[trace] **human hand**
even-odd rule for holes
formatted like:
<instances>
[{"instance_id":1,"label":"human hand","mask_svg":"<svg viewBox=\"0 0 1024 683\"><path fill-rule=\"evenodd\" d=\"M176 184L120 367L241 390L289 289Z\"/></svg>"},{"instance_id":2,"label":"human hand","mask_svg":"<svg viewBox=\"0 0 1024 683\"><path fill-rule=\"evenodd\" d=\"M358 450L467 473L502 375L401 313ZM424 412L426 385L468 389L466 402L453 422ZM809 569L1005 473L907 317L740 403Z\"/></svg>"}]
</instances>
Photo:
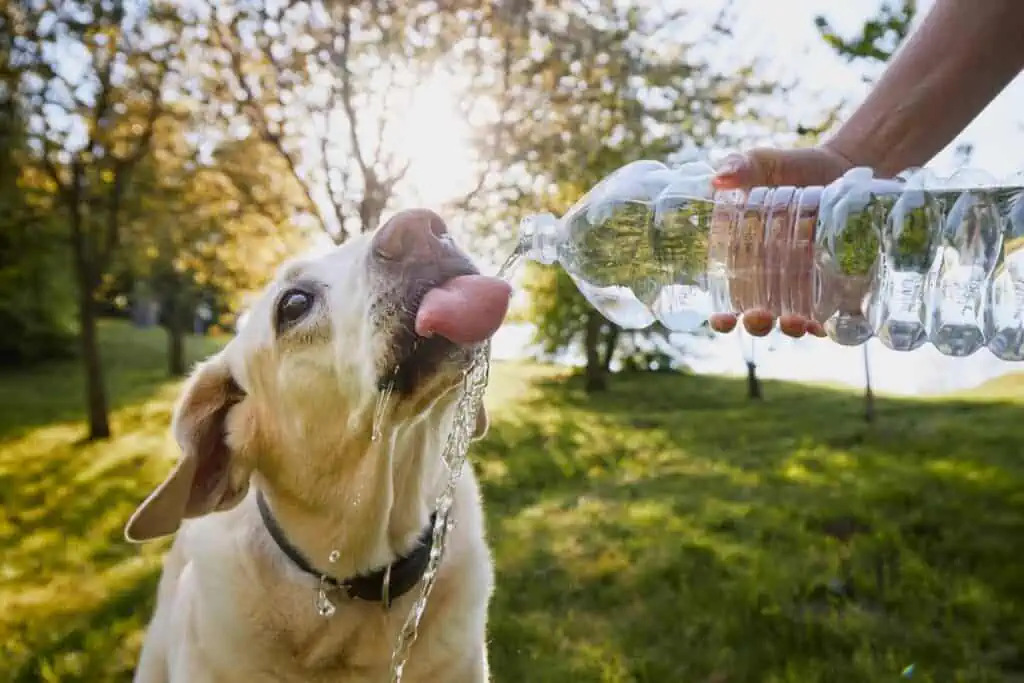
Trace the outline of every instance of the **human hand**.
<instances>
[{"instance_id":1,"label":"human hand","mask_svg":"<svg viewBox=\"0 0 1024 683\"><path fill-rule=\"evenodd\" d=\"M725 158L719 166L713 182L716 190L748 190L755 187L778 187L783 186L804 187L828 185L854 166L847 158L826 145L808 149L782 150L767 148L757 148L742 154L734 154ZM780 329L787 336L798 338L807 333L820 337L826 336L822 325L809 317L809 311L783 313L778 316ZM770 333L774 326L777 312L763 307L747 307L742 311L744 327L752 336L762 337ZM713 314L709 322L712 329L726 334L735 327L738 321L736 313ZM801 278L805 278L807 268L797 268L779 275L787 280L779 285L783 287L798 288L802 286Z\"/></svg>"}]
</instances>

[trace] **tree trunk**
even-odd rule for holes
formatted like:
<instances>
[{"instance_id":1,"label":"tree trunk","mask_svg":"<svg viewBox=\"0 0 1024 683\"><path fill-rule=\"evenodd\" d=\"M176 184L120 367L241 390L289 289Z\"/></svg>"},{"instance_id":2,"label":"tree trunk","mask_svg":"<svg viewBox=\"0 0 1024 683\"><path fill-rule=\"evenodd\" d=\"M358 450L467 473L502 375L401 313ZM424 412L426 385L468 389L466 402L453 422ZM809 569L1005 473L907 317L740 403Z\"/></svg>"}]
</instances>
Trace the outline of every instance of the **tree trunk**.
<instances>
[{"instance_id":1,"label":"tree trunk","mask_svg":"<svg viewBox=\"0 0 1024 683\"><path fill-rule=\"evenodd\" d=\"M585 381L585 390L589 393L604 391L607 387L607 377L601 355L601 332L603 324L602 316L595 312L590 312L587 317L584 340L586 356Z\"/></svg>"},{"instance_id":2,"label":"tree trunk","mask_svg":"<svg viewBox=\"0 0 1024 683\"><path fill-rule=\"evenodd\" d=\"M865 376L864 413L864 419L866 423L870 424L874 422L875 418L875 403L871 380L871 376L868 351L866 343L863 348L863 356Z\"/></svg>"},{"instance_id":3,"label":"tree trunk","mask_svg":"<svg viewBox=\"0 0 1024 683\"><path fill-rule=\"evenodd\" d=\"M183 293L181 284L175 277L168 284L167 295L163 297L164 307L164 326L167 333L168 343L168 371L171 377L182 377L187 373L185 353L185 338L190 310L189 302L190 298Z\"/></svg>"},{"instance_id":4,"label":"tree trunk","mask_svg":"<svg viewBox=\"0 0 1024 683\"><path fill-rule=\"evenodd\" d=\"M602 360L602 366L606 376L611 370L611 365L617 346L620 335L620 328L613 323L609 323L609 327L604 340L604 352Z\"/></svg>"},{"instance_id":5,"label":"tree trunk","mask_svg":"<svg viewBox=\"0 0 1024 683\"><path fill-rule=\"evenodd\" d=\"M752 361L746 361L747 373L748 398L752 400L760 400L762 397L762 391L760 381L756 372L756 363Z\"/></svg>"},{"instance_id":6,"label":"tree trunk","mask_svg":"<svg viewBox=\"0 0 1024 683\"><path fill-rule=\"evenodd\" d=\"M168 370L171 377L182 377L187 373L185 354L185 333L181 324L178 316L174 316L169 319L167 328L168 340Z\"/></svg>"},{"instance_id":7,"label":"tree trunk","mask_svg":"<svg viewBox=\"0 0 1024 683\"><path fill-rule=\"evenodd\" d=\"M85 392L88 426L88 440L97 440L109 438L111 434L104 374L97 335L97 323L94 296L95 282L86 253L81 223L81 206L79 194L75 191L68 202L68 208L77 290L80 349L85 372Z\"/></svg>"},{"instance_id":8,"label":"tree trunk","mask_svg":"<svg viewBox=\"0 0 1024 683\"><path fill-rule=\"evenodd\" d=\"M378 196L382 193L382 188L379 188L374 180L368 180L365 195L359 205L360 228L363 233L374 232L379 226L384 210L385 202L379 201Z\"/></svg>"}]
</instances>

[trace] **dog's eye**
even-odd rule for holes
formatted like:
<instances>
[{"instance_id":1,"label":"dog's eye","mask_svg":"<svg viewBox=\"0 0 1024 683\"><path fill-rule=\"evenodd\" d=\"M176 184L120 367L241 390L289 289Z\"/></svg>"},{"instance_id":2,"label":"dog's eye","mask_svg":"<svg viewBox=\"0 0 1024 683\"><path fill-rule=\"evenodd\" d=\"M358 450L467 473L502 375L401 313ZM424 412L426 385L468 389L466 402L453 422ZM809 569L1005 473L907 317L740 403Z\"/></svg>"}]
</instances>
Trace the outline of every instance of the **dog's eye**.
<instances>
[{"instance_id":1,"label":"dog's eye","mask_svg":"<svg viewBox=\"0 0 1024 683\"><path fill-rule=\"evenodd\" d=\"M310 292L297 289L292 289L285 292L278 302L276 315L277 329L281 331L295 324L309 313L313 309L314 297Z\"/></svg>"}]
</instances>

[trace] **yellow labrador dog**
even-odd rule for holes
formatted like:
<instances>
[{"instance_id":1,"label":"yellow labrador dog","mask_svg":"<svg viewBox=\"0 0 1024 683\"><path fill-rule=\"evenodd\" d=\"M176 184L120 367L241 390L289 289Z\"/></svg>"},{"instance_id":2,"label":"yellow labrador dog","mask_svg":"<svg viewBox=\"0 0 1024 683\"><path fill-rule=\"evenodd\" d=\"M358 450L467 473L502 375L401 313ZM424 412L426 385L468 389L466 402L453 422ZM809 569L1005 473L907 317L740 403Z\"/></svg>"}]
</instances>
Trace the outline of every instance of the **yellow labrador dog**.
<instances>
[{"instance_id":1,"label":"yellow labrador dog","mask_svg":"<svg viewBox=\"0 0 1024 683\"><path fill-rule=\"evenodd\" d=\"M356 238L325 255L287 266L252 306L248 322L225 349L199 366L188 382L175 412L173 430L183 454L174 471L140 506L125 527L128 540L140 542L176 533L159 585L157 602L135 675L136 683L380 683L388 681L393 643L417 595L430 552L433 506L448 472L440 455L453 418L458 385L476 347L496 332L508 310L509 288L502 280L482 276L453 242L438 215L419 210L399 213L375 233ZM485 537L477 481L468 465L459 479L453 512L455 522L403 679L408 682L480 683L489 679L484 629L494 574ZM373 428L379 396L388 384L394 387L376 436ZM478 414L476 436L486 431L487 417ZM321 585L334 609L315 600Z\"/></svg>"}]
</instances>

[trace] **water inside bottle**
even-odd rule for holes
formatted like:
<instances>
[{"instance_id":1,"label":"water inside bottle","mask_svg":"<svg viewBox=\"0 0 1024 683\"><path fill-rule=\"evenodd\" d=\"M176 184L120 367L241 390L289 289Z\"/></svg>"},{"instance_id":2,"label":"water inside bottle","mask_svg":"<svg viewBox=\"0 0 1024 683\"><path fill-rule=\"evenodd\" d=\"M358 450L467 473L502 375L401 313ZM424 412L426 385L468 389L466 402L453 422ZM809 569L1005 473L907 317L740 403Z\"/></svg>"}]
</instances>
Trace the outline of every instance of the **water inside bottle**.
<instances>
[{"instance_id":1,"label":"water inside bottle","mask_svg":"<svg viewBox=\"0 0 1024 683\"><path fill-rule=\"evenodd\" d=\"M928 323L929 340L943 353L951 356L969 356L985 346L994 334L988 313L988 293L990 281L1000 260L1004 235L1000 199L992 192L978 190L956 194L942 192L938 197L948 208L942 237L934 268L934 302Z\"/></svg>"},{"instance_id":2,"label":"water inside bottle","mask_svg":"<svg viewBox=\"0 0 1024 683\"><path fill-rule=\"evenodd\" d=\"M714 171L700 163L671 168L652 160L629 163L600 182L559 220L549 214L526 218L523 229L536 235L527 253L544 263L560 263L587 300L609 320L627 329L641 329L658 322L672 331L691 332L715 314L733 316L746 311L784 326L810 320L839 345L861 345L874 335L893 350L910 351L930 342L945 355L967 356L986 346L1001 359L1024 361L1024 286L1021 282L1024 215L1020 177L1002 185L982 173L965 172L943 180L925 171L908 171L895 180L875 178L870 168L853 169L828 187L775 187L714 194L709 181Z\"/></svg>"},{"instance_id":3,"label":"water inside bottle","mask_svg":"<svg viewBox=\"0 0 1024 683\"><path fill-rule=\"evenodd\" d=\"M453 422L442 455L448 471L447 477L436 504L437 513L432 533L432 546L428 564L422 580L419 594L404 622L393 649L391 667L391 683L400 683L402 679L411 648L418 635L418 628L429 599L444 552L447 537L454 523L451 513L457 481L462 472L478 414L482 407L489 376L490 341L478 350L463 377L461 393L456 402ZM525 252L525 247L521 244L512 253L498 271L498 276L508 280Z\"/></svg>"},{"instance_id":4,"label":"water inside bottle","mask_svg":"<svg viewBox=\"0 0 1024 683\"><path fill-rule=\"evenodd\" d=\"M678 195L665 195L657 201L611 200L582 211L571 218L568 230L578 236L569 255L572 260L571 277L589 302L611 321L630 329L644 328L658 321L670 329L684 331L696 329L709 317L713 309L706 270L710 237L710 207Z\"/></svg>"}]
</instances>

